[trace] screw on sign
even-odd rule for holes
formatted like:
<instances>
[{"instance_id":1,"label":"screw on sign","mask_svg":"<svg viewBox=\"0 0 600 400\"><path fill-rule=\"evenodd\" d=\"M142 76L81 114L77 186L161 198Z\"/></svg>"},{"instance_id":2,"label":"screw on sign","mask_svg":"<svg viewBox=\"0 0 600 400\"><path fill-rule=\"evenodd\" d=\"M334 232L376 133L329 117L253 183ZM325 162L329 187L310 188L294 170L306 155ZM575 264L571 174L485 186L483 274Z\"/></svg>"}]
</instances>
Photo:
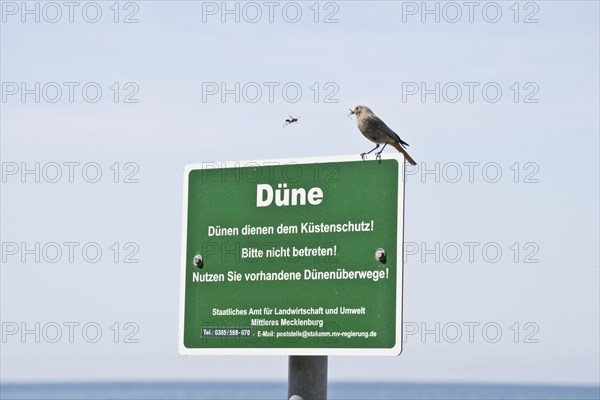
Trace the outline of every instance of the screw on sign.
<instances>
[{"instance_id":1,"label":"screw on sign","mask_svg":"<svg viewBox=\"0 0 600 400\"><path fill-rule=\"evenodd\" d=\"M203 259L201 255L200 254L196 254L193 259L193 263L196 267L201 268L203 267Z\"/></svg>"}]
</instances>

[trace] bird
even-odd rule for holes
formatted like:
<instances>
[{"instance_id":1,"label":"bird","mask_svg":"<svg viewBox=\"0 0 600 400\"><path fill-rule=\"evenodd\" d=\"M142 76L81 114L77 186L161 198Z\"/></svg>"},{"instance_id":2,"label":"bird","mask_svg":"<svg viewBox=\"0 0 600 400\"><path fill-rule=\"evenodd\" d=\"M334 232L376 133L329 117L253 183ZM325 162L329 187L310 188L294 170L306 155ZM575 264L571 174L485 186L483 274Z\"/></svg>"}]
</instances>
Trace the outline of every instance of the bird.
<instances>
[{"instance_id":1,"label":"bird","mask_svg":"<svg viewBox=\"0 0 600 400\"><path fill-rule=\"evenodd\" d=\"M405 147L410 145L405 142L377 116L373 112L369 107L362 105L358 105L354 109L350 109L350 115L356 115L358 128L365 137L377 145L367 153L361 153L361 157L364 161L367 155L380 147L381 143L385 146L380 151L376 153L376 159L380 159L382 152L389 143L392 146L402 153L407 161L412 165L416 165L414 159L406 152Z\"/></svg>"},{"instance_id":2,"label":"bird","mask_svg":"<svg viewBox=\"0 0 600 400\"><path fill-rule=\"evenodd\" d=\"M285 127L293 123L296 123L300 117L295 117L289 116L289 118L285 120L285 124L284 122L283 127Z\"/></svg>"}]
</instances>

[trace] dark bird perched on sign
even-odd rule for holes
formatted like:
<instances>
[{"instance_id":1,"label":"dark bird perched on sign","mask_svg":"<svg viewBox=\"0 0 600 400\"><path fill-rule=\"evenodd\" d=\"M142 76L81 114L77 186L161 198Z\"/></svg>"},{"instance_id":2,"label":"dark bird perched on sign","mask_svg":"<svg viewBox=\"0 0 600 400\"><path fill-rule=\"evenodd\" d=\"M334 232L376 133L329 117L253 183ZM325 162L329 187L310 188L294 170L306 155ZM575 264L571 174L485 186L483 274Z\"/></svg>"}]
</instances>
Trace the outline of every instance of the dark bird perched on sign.
<instances>
[{"instance_id":1,"label":"dark bird perched on sign","mask_svg":"<svg viewBox=\"0 0 600 400\"><path fill-rule=\"evenodd\" d=\"M360 105L351 110L349 115L356 114L358 127L362 134L368 139L377 145L367 153L361 153L361 158L364 160L368 154L379 148L382 143L384 145L380 152L376 152L376 159L381 159L381 153L387 144L391 145L404 155L404 157L410 164L415 165L416 163L412 157L406 152L405 147L410 145L405 142L366 106Z\"/></svg>"}]
</instances>

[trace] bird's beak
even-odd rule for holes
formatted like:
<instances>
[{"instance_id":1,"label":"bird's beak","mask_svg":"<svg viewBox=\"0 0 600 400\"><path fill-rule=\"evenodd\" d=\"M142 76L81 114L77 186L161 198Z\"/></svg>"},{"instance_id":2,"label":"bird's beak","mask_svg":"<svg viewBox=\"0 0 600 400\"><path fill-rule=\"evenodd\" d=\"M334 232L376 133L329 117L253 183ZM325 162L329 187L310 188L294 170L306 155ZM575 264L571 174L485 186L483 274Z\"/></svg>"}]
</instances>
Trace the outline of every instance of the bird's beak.
<instances>
[{"instance_id":1,"label":"bird's beak","mask_svg":"<svg viewBox=\"0 0 600 400\"><path fill-rule=\"evenodd\" d=\"M350 109L349 108L350 112L348 115L349 118L350 116L350 115L354 114L354 110Z\"/></svg>"}]
</instances>

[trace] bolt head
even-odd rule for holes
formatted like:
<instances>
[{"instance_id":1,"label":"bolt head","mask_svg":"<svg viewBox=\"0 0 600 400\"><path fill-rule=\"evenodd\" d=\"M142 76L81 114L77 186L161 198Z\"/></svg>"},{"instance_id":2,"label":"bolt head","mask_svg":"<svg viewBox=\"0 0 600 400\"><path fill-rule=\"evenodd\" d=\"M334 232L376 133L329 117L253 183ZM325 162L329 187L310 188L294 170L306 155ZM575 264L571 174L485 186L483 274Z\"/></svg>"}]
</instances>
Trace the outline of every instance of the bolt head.
<instances>
[{"instance_id":1,"label":"bolt head","mask_svg":"<svg viewBox=\"0 0 600 400\"><path fill-rule=\"evenodd\" d=\"M200 254L196 254L193 259L193 263L196 267L201 268L202 268L203 264L203 260L201 255Z\"/></svg>"}]
</instances>

